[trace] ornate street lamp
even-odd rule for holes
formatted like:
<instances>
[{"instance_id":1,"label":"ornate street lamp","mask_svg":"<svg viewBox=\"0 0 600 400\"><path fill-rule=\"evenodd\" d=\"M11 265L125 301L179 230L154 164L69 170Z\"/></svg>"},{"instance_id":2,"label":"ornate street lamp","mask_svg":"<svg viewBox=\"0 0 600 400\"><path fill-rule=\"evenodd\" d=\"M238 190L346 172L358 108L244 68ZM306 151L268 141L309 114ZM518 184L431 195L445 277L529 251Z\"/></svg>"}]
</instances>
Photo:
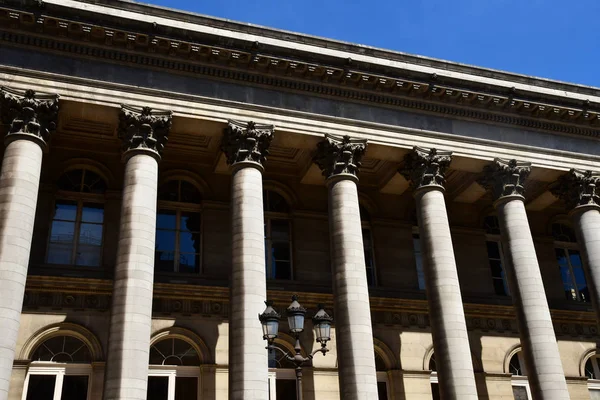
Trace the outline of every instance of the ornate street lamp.
<instances>
[{"instance_id":1,"label":"ornate street lamp","mask_svg":"<svg viewBox=\"0 0 600 400\"><path fill-rule=\"evenodd\" d=\"M319 309L312 319L316 338L316 342L321 344L321 347L315 350L305 358L301 354L301 348L299 338L300 334L304 331L304 325L306 309L299 304L297 295L292 295L292 302L286 311L290 333L295 337L295 354L291 355L273 344L275 339L277 338L280 315L272 307L273 301L265 301L266 307L265 311L258 316L263 328L263 338L268 341L267 349L280 351L288 361L292 362L295 366L296 378L296 386L297 400L302 400L302 365L307 362L312 360L315 354L320 352L324 355L330 350L325 346L330 339L330 331L333 320L333 318L326 313L323 305L319 304Z\"/></svg>"}]
</instances>

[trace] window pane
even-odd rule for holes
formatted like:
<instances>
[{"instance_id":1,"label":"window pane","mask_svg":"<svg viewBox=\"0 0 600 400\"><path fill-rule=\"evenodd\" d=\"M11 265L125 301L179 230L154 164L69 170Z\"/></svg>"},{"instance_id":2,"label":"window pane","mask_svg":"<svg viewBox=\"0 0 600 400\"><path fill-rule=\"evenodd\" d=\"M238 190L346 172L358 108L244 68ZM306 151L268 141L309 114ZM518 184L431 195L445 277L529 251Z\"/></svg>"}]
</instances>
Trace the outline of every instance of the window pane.
<instances>
[{"instance_id":1,"label":"window pane","mask_svg":"<svg viewBox=\"0 0 600 400\"><path fill-rule=\"evenodd\" d=\"M363 246L366 248L370 248L372 247L371 238L371 233L369 229L367 229L363 228L362 231L363 242Z\"/></svg>"},{"instance_id":2,"label":"window pane","mask_svg":"<svg viewBox=\"0 0 600 400\"><path fill-rule=\"evenodd\" d=\"M81 191L87 193L95 193L100 194L106 192L106 184L100 176L93 172L89 170L84 170L83 186L81 187Z\"/></svg>"},{"instance_id":3,"label":"window pane","mask_svg":"<svg viewBox=\"0 0 600 400\"><path fill-rule=\"evenodd\" d=\"M147 400L168 400L168 377L148 376L147 395Z\"/></svg>"},{"instance_id":4,"label":"window pane","mask_svg":"<svg viewBox=\"0 0 600 400\"><path fill-rule=\"evenodd\" d=\"M29 378L27 396L26 400L53 400L56 378L55 376L51 375L30 375Z\"/></svg>"},{"instance_id":5,"label":"window pane","mask_svg":"<svg viewBox=\"0 0 600 400\"><path fill-rule=\"evenodd\" d=\"M85 245L102 246L102 239L103 225L99 224L81 223L80 227L79 238L79 244Z\"/></svg>"},{"instance_id":6,"label":"window pane","mask_svg":"<svg viewBox=\"0 0 600 400\"><path fill-rule=\"evenodd\" d=\"M418 235L413 234L413 245L416 267L417 270L418 286L420 290L425 290L425 281L422 263L421 248L420 243L420 239Z\"/></svg>"},{"instance_id":7,"label":"window pane","mask_svg":"<svg viewBox=\"0 0 600 400\"><path fill-rule=\"evenodd\" d=\"M496 259L500 259L500 251L498 242L492 241L487 241L486 244L487 248L488 258Z\"/></svg>"},{"instance_id":8,"label":"window pane","mask_svg":"<svg viewBox=\"0 0 600 400\"><path fill-rule=\"evenodd\" d=\"M195 186L190 183L186 181L181 181L181 197L179 201L184 202L197 204L201 202L201 195L199 191Z\"/></svg>"},{"instance_id":9,"label":"window pane","mask_svg":"<svg viewBox=\"0 0 600 400\"><path fill-rule=\"evenodd\" d=\"M573 300L577 300L577 294L573 282L571 274L567 266L560 266L561 278L563 282L563 286L565 293L567 299Z\"/></svg>"},{"instance_id":10,"label":"window pane","mask_svg":"<svg viewBox=\"0 0 600 400\"><path fill-rule=\"evenodd\" d=\"M62 264L66 265L71 264L71 261L73 246L71 243L64 244L60 243L50 243L48 249L48 253L47 262L50 264Z\"/></svg>"},{"instance_id":11,"label":"window pane","mask_svg":"<svg viewBox=\"0 0 600 400\"><path fill-rule=\"evenodd\" d=\"M156 250L161 251L174 251L175 247L176 231L156 230L156 239L155 246Z\"/></svg>"},{"instance_id":12,"label":"window pane","mask_svg":"<svg viewBox=\"0 0 600 400\"><path fill-rule=\"evenodd\" d=\"M378 398L380 400L388 400L387 390L387 386L386 382L377 382Z\"/></svg>"},{"instance_id":13,"label":"window pane","mask_svg":"<svg viewBox=\"0 0 600 400\"><path fill-rule=\"evenodd\" d=\"M81 192L81 187L84 170L82 169L78 169L76 170L72 170L65 173L59 178L57 183L58 189L68 191Z\"/></svg>"},{"instance_id":14,"label":"window pane","mask_svg":"<svg viewBox=\"0 0 600 400\"><path fill-rule=\"evenodd\" d=\"M282 243L280 242L276 242L278 243L273 243L272 247L273 257L274 260L289 261L291 260L289 243L287 242Z\"/></svg>"},{"instance_id":15,"label":"window pane","mask_svg":"<svg viewBox=\"0 0 600 400\"><path fill-rule=\"evenodd\" d=\"M179 248L180 252L191 253L199 253L200 249L200 233L180 232L179 241Z\"/></svg>"},{"instance_id":16,"label":"window pane","mask_svg":"<svg viewBox=\"0 0 600 400\"><path fill-rule=\"evenodd\" d=\"M82 221L85 222L102 223L104 215L104 209L103 205L97 204L89 204L85 203L83 207L82 212Z\"/></svg>"},{"instance_id":17,"label":"window pane","mask_svg":"<svg viewBox=\"0 0 600 400\"><path fill-rule=\"evenodd\" d=\"M61 399L68 400L87 400L88 384L88 376L65 375L63 379L63 383L62 390Z\"/></svg>"},{"instance_id":18,"label":"window pane","mask_svg":"<svg viewBox=\"0 0 600 400\"><path fill-rule=\"evenodd\" d=\"M167 272L174 272L174 261L175 253L171 251L160 252L158 250L155 255L155 267L158 271Z\"/></svg>"},{"instance_id":19,"label":"window pane","mask_svg":"<svg viewBox=\"0 0 600 400\"><path fill-rule=\"evenodd\" d=\"M276 400L289 400L296 399L296 384L295 380L288 380L276 379Z\"/></svg>"},{"instance_id":20,"label":"window pane","mask_svg":"<svg viewBox=\"0 0 600 400\"><path fill-rule=\"evenodd\" d=\"M495 278L494 280L493 278L493 282L495 293L498 295L507 295L507 293L505 285L503 279L499 278Z\"/></svg>"},{"instance_id":21,"label":"window pane","mask_svg":"<svg viewBox=\"0 0 600 400\"><path fill-rule=\"evenodd\" d=\"M75 222L52 221L50 240L52 243L70 244L73 242L74 233L75 229Z\"/></svg>"},{"instance_id":22,"label":"window pane","mask_svg":"<svg viewBox=\"0 0 600 400\"><path fill-rule=\"evenodd\" d=\"M280 241L289 241L289 222L286 220L271 220L271 239L275 241L275 240Z\"/></svg>"},{"instance_id":23,"label":"window pane","mask_svg":"<svg viewBox=\"0 0 600 400\"><path fill-rule=\"evenodd\" d=\"M179 199L178 191L179 191L179 180L171 180L165 184L161 185L158 192L158 197L160 200L173 201L178 201Z\"/></svg>"},{"instance_id":24,"label":"window pane","mask_svg":"<svg viewBox=\"0 0 600 400\"><path fill-rule=\"evenodd\" d=\"M101 262L102 248L103 247L99 246L80 245L77 249L75 264L82 266L88 266L95 267L100 266Z\"/></svg>"},{"instance_id":25,"label":"window pane","mask_svg":"<svg viewBox=\"0 0 600 400\"><path fill-rule=\"evenodd\" d=\"M277 193L273 191L263 191L263 199L265 211L278 212L285 213L289 213L289 207L286 201L282 196Z\"/></svg>"},{"instance_id":26,"label":"window pane","mask_svg":"<svg viewBox=\"0 0 600 400\"><path fill-rule=\"evenodd\" d=\"M77 202L61 200L56 202L55 207L54 215L53 220L62 220L75 221L77 212Z\"/></svg>"},{"instance_id":27,"label":"window pane","mask_svg":"<svg viewBox=\"0 0 600 400\"><path fill-rule=\"evenodd\" d=\"M592 358L590 358L586 361L585 368L585 376L589 379L596 379L594 369L592 363Z\"/></svg>"},{"instance_id":28,"label":"window pane","mask_svg":"<svg viewBox=\"0 0 600 400\"><path fill-rule=\"evenodd\" d=\"M179 259L179 272L186 273L199 273L199 254L189 253L181 253Z\"/></svg>"},{"instance_id":29,"label":"window pane","mask_svg":"<svg viewBox=\"0 0 600 400\"><path fill-rule=\"evenodd\" d=\"M276 261L274 260L272 264L272 273L273 279L291 279L291 264L288 262L280 261Z\"/></svg>"},{"instance_id":30,"label":"window pane","mask_svg":"<svg viewBox=\"0 0 600 400\"><path fill-rule=\"evenodd\" d=\"M560 248L555 248L555 253L557 261L560 266L564 266L568 265L566 253L564 249Z\"/></svg>"},{"instance_id":31,"label":"window pane","mask_svg":"<svg viewBox=\"0 0 600 400\"><path fill-rule=\"evenodd\" d=\"M495 278L501 278L503 274L503 269L500 260L492 259L490 259L489 262L491 270L492 276Z\"/></svg>"},{"instance_id":32,"label":"window pane","mask_svg":"<svg viewBox=\"0 0 600 400\"><path fill-rule=\"evenodd\" d=\"M192 231L196 232L200 231L200 214L191 212L181 212L180 227L179 229L182 231Z\"/></svg>"},{"instance_id":33,"label":"window pane","mask_svg":"<svg viewBox=\"0 0 600 400\"><path fill-rule=\"evenodd\" d=\"M157 229L176 229L176 212L174 211L160 210L157 215Z\"/></svg>"},{"instance_id":34,"label":"window pane","mask_svg":"<svg viewBox=\"0 0 600 400\"><path fill-rule=\"evenodd\" d=\"M440 394L439 387L438 383L431 383L432 399L435 400L440 400L441 398Z\"/></svg>"},{"instance_id":35,"label":"window pane","mask_svg":"<svg viewBox=\"0 0 600 400\"><path fill-rule=\"evenodd\" d=\"M194 377L176 377L175 390L175 400L197 400L198 386L198 378Z\"/></svg>"},{"instance_id":36,"label":"window pane","mask_svg":"<svg viewBox=\"0 0 600 400\"><path fill-rule=\"evenodd\" d=\"M514 398L516 400L528 400L527 390L526 387L522 386L512 386Z\"/></svg>"}]
</instances>

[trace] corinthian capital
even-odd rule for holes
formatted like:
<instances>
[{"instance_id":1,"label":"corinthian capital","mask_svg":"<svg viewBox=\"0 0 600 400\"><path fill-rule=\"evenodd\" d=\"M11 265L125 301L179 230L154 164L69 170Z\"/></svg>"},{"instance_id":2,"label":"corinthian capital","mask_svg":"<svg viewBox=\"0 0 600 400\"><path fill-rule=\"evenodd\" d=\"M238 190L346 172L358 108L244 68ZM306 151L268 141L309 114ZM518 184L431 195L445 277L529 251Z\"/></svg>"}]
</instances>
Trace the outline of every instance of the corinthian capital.
<instances>
[{"instance_id":1,"label":"corinthian capital","mask_svg":"<svg viewBox=\"0 0 600 400\"><path fill-rule=\"evenodd\" d=\"M491 190L494 201L507 196L524 196L524 183L531 170L531 163L527 162L521 162L514 159L508 160L496 158L493 163L484 168L484 176L478 180L478 183L487 189Z\"/></svg>"},{"instance_id":2,"label":"corinthian capital","mask_svg":"<svg viewBox=\"0 0 600 400\"><path fill-rule=\"evenodd\" d=\"M172 121L172 111L157 111L153 110L149 107L144 107L140 108L126 105L122 105L119 118L120 121L118 129L119 138L123 141L123 151L126 152L134 150L148 151L156 157L160 157L167 141Z\"/></svg>"},{"instance_id":3,"label":"corinthian capital","mask_svg":"<svg viewBox=\"0 0 600 400\"><path fill-rule=\"evenodd\" d=\"M448 151L440 151L434 148L428 149L415 146L411 152L405 156L403 166L399 171L411 184L413 190L430 186L443 188L445 183L445 173L450 164L452 152Z\"/></svg>"},{"instance_id":4,"label":"corinthian capital","mask_svg":"<svg viewBox=\"0 0 600 400\"><path fill-rule=\"evenodd\" d=\"M600 190L598 187L600 184L600 175L589 170L585 171L575 169L571 169L568 173L560 177L558 181L550 185L549 188L552 194L564 201L570 209L582 206L600 206Z\"/></svg>"},{"instance_id":5,"label":"corinthian capital","mask_svg":"<svg viewBox=\"0 0 600 400\"><path fill-rule=\"evenodd\" d=\"M257 124L251 121L246 123L229 119L228 124L223 133L221 149L226 156L228 165L232 165L243 162L251 162L263 166L269 153L269 147L274 135L274 125Z\"/></svg>"},{"instance_id":6,"label":"corinthian capital","mask_svg":"<svg viewBox=\"0 0 600 400\"><path fill-rule=\"evenodd\" d=\"M56 129L59 104L58 103L59 96L56 94L37 94L32 90L20 91L2 87L0 89L0 118L4 124L10 125L7 136L8 139L17 135L25 135L35 139L43 146L48 142L51 133Z\"/></svg>"},{"instance_id":7,"label":"corinthian capital","mask_svg":"<svg viewBox=\"0 0 600 400\"><path fill-rule=\"evenodd\" d=\"M326 178L332 177L336 175L347 175L357 179L357 175L361 164L361 160L365 153L367 145L367 139L352 139L348 136L338 137L332 135L326 134L324 140L318 143L317 148L317 152L312 161L317 164Z\"/></svg>"}]
</instances>

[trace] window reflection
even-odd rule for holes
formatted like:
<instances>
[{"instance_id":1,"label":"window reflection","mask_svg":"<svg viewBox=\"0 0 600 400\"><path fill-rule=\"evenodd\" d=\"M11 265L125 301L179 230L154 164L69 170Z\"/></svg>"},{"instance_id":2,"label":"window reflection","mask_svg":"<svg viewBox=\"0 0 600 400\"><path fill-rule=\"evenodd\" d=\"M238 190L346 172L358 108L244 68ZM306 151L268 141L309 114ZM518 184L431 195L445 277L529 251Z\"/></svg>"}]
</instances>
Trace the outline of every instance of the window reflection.
<instances>
[{"instance_id":1,"label":"window reflection","mask_svg":"<svg viewBox=\"0 0 600 400\"><path fill-rule=\"evenodd\" d=\"M552 224L552 230L555 240L555 254L563 284L563 288L566 298L573 301L590 302L589 291L586 280L580 253L576 248L576 238L574 232L567 226L563 224Z\"/></svg>"}]
</instances>

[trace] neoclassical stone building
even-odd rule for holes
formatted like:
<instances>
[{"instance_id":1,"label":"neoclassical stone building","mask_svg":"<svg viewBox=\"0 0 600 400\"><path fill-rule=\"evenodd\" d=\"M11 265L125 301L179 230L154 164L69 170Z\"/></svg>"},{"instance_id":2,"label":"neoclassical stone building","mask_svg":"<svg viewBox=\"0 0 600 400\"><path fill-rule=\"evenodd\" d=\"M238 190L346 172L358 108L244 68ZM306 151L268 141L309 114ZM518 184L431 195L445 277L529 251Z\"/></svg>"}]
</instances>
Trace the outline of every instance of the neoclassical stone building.
<instances>
[{"instance_id":1,"label":"neoclassical stone building","mask_svg":"<svg viewBox=\"0 0 600 400\"><path fill-rule=\"evenodd\" d=\"M4 143L0 182L0 400L227 399L295 399L294 371L278 351L266 351L259 319L267 298L283 313L293 293L312 314L320 302L335 319L328 353L305 365L303 395L306 400L439 399L600 399L600 371L597 359L600 271L600 93L598 89L457 64L117 0L5 0L0 3L0 116ZM305 356L318 347L309 320L300 341ZM283 317L276 346L290 352L295 347Z\"/></svg>"}]
</instances>

